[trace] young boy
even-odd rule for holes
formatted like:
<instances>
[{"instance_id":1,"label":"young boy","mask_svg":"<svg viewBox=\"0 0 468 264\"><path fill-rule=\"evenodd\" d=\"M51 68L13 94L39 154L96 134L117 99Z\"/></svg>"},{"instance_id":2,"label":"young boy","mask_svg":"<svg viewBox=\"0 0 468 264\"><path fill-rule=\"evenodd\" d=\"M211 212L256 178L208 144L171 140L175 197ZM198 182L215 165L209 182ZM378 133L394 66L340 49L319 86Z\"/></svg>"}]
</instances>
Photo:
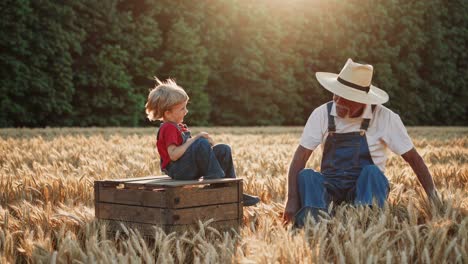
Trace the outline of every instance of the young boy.
<instances>
[{"instance_id":1,"label":"young boy","mask_svg":"<svg viewBox=\"0 0 468 264\"><path fill-rule=\"evenodd\" d=\"M152 121L158 120L162 120L157 136L157 149L161 159L161 170L175 180L192 180L200 178L202 175L206 179L231 178L236 178L230 146L225 144L218 144L213 146L213 141L209 134L205 132L201 132L192 137L188 128L183 122L184 116L188 113L187 106L189 98L185 91L172 80L162 82L157 79L158 85L150 91L147 102L145 106L148 119ZM249 206L254 205L260 201L259 197L243 194L243 200L244 206Z\"/></svg>"}]
</instances>

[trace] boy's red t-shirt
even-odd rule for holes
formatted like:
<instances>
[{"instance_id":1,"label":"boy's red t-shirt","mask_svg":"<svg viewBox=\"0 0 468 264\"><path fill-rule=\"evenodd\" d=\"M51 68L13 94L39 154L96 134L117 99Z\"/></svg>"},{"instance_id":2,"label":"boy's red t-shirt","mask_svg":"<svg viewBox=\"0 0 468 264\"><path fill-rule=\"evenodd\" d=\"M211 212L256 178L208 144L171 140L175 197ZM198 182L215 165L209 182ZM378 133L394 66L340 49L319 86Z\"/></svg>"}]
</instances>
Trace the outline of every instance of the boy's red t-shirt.
<instances>
[{"instance_id":1,"label":"boy's red t-shirt","mask_svg":"<svg viewBox=\"0 0 468 264\"><path fill-rule=\"evenodd\" d=\"M164 122L161 126L159 130L159 135L156 143L158 152L161 158L161 169L165 169L170 162L170 157L168 153L168 146L175 144L177 147L183 143L182 132L188 131L188 129L185 125L166 122Z\"/></svg>"}]
</instances>

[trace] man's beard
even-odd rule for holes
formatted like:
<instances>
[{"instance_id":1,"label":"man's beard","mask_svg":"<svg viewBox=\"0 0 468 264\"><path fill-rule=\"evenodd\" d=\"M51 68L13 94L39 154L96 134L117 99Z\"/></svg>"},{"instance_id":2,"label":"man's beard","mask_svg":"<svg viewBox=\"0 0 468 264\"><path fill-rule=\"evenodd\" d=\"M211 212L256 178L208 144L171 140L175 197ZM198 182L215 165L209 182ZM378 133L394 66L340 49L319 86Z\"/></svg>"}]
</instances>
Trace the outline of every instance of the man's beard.
<instances>
[{"instance_id":1,"label":"man's beard","mask_svg":"<svg viewBox=\"0 0 468 264\"><path fill-rule=\"evenodd\" d=\"M350 108L348 107L336 104L336 112L339 117L344 118L349 118L350 116Z\"/></svg>"}]
</instances>

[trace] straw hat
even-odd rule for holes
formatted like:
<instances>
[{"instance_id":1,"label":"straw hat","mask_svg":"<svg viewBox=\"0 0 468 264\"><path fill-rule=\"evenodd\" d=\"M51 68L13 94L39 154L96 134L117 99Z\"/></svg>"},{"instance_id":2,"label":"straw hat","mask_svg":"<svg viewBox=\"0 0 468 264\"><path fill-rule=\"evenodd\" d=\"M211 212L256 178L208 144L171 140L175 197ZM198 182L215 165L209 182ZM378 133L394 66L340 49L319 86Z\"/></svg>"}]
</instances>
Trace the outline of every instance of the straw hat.
<instances>
[{"instance_id":1,"label":"straw hat","mask_svg":"<svg viewBox=\"0 0 468 264\"><path fill-rule=\"evenodd\" d=\"M349 58L339 74L323 72L317 72L316 77L320 84L326 89L339 96L352 101L367 104L382 104L388 101L389 97L387 93L381 89L376 87L371 84L373 73L373 65L355 63Z\"/></svg>"}]
</instances>

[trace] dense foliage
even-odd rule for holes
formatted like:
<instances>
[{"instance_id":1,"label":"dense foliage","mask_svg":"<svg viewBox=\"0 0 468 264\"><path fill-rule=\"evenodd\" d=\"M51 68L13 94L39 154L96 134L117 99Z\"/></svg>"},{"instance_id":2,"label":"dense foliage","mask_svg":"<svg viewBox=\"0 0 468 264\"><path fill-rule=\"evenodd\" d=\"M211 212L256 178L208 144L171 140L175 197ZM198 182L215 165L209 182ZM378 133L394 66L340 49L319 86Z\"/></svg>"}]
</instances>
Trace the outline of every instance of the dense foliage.
<instances>
[{"instance_id":1,"label":"dense foliage","mask_svg":"<svg viewBox=\"0 0 468 264\"><path fill-rule=\"evenodd\" d=\"M4 0L0 5L0 127L19 126L136 126L145 124L144 103L149 89L155 84L153 76L163 79L171 77L187 90L191 99L189 116L186 121L191 125L302 125L313 108L329 100L332 96L319 85L314 76L315 71L338 72L348 58L375 65L374 84L388 92L391 99L386 105L401 115L405 124L448 125L467 125L468 77L468 2L460 0L395 1L346 0L257 0L204 0L200 1L148 0Z\"/></svg>"}]
</instances>

